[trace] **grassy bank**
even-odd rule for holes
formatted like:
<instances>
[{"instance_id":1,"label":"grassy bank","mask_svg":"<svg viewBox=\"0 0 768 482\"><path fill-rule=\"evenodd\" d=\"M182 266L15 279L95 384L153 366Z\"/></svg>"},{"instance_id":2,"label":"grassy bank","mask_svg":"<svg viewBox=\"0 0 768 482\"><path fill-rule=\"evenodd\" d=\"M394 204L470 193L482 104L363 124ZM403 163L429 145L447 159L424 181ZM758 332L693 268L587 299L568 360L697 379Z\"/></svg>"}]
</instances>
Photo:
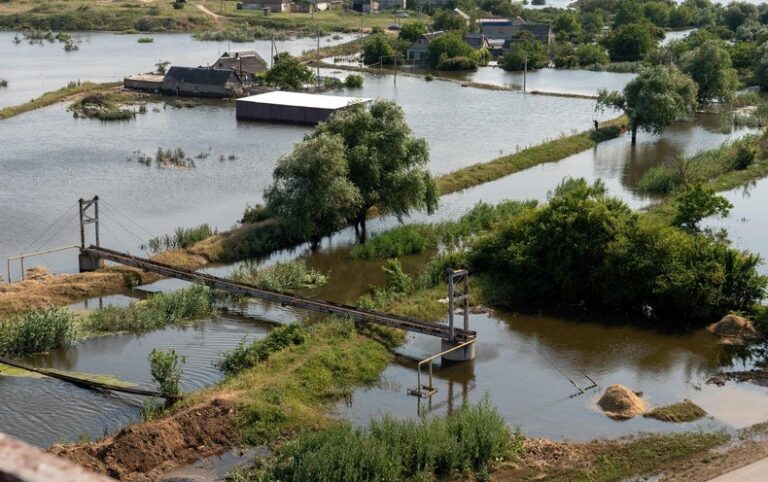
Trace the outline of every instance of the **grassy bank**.
<instances>
[{"instance_id":1,"label":"grassy bank","mask_svg":"<svg viewBox=\"0 0 768 482\"><path fill-rule=\"evenodd\" d=\"M95 2L84 0L49 0L42 2L31 0L16 0L10 3L0 3L0 30L19 30L30 27L40 30L71 31L131 31L154 32L188 32L204 28L213 24L213 19L189 3L183 9L175 9L171 1L128 2L116 0L106 0Z\"/></svg>"},{"instance_id":2,"label":"grassy bank","mask_svg":"<svg viewBox=\"0 0 768 482\"><path fill-rule=\"evenodd\" d=\"M600 131L585 132L553 140L540 145L528 148L516 153L498 158L488 162L475 164L444 175L438 178L438 186L441 196L492 181L534 166L545 163L558 161L593 147L600 142L617 137L620 133L619 125L626 123L625 118L621 117L614 120L602 123Z\"/></svg>"},{"instance_id":3,"label":"grassy bank","mask_svg":"<svg viewBox=\"0 0 768 482\"><path fill-rule=\"evenodd\" d=\"M0 121L30 111L51 105L76 95L92 93L118 87L122 84L118 82L109 83L75 82L70 82L70 85L55 91L48 92L35 99L20 105L6 107L0 110Z\"/></svg>"},{"instance_id":4,"label":"grassy bank","mask_svg":"<svg viewBox=\"0 0 768 482\"><path fill-rule=\"evenodd\" d=\"M752 135L741 140L725 144L718 148L678 161L677 166L656 168L651 170L641 179L639 187L647 192L663 195L660 201L649 208L649 214L664 222L670 223L677 213L676 199L684 192L687 185L700 184L717 192L728 191L768 176L768 151L765 145L765 137L758 135Z\"/></svg>"}]
</instances>

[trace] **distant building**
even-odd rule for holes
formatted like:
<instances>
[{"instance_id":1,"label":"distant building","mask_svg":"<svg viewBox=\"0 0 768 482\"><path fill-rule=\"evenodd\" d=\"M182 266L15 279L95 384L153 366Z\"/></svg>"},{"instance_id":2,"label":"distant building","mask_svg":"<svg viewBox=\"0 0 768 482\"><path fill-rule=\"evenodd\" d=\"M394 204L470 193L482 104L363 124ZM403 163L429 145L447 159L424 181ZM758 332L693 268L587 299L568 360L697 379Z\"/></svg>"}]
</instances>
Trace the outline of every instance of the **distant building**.
<instances>
[{"instance_id":1,"label":"distant building","mask_svg":"<svg viewBox=\"0 0 768 482\"><path fill-rule=\"evenodd\" d=\"M267 10L273 13L286 12L290 11L290 0L242 0L241 4L243 9Z\"/></svg>"},{"instance_id":2,"label":"distant building","mask_svg":"<svg viewBox=\"0 0 768 482\"><path fill-rule=\"evenodd\" d=\"M416 62L426 59L429 42L445 33L442 31L437 31L435 32L427 33L422 35L414 42L411 45L406 52L407 61Z\"/></svg>"},{"instance_id":3,"label":"distant building","mask_svg":"<svg viewBox=\"0 0 768 482\"><path fill-rule=\"evenodd\" d=\"M352 10L363 13L376 13L379 9L379 2L376 0L352 0Z\"/></svg>"},{"instance_id":4,"label":"distant building","mask_svg":"<svg viewBox=\"0 0 768 482\"><path fill-rule=\"evenodd\" d=\"M519 34L525 31L529 32L533 35L534 39L546 45L553 44L555 37L551 25L538 23L528 23L523 19L518 16L511 20L502 18L493 18L479 19L477 22L481 32L491 41L500 39L509 40L513 43Z\"/></svg>"},{"instance_id":5,"label":"distant building","mask_svg":"<svg viewBox=\"0 0 768 482\"><path fill-rule=\"evenodd\" d=\"M243 50L245 51L226 52L212 65L216 69L227 69L235 71L242 81L251 81L255 75L268 69L268 63L254 50Z\"/></svg>"},{"instance_id":6,"label":"distant building","mask_svg":"<svg viewBox=\"0 0 768 482\"><path fill-rule=\"evenodd\" d=\"M455 8L453 11L455 15L462 19L468 27L470 25L471 21L471 16L466 13L458 8Z\"/></svg>"},{"instance_id":7,"label":"distant building","mask_svg":"<svg viewBox=\"0 0 768 482\"><path fill-rule=\"evenodd\" d=\"M490 45L488 40L486 36L480 33L469 33L464 36L463 40L474 49L479 50L484 48L490 50Z\"/></svg>"},{"instance_id":8,"label":"distant building","mask_svg":"<svg viewBox=\"0 0 768 482\"><path fill-rule=\"evenodd\" d=\"M400 10L405 10L407 7L407 0L378 0L378 7L380 11L394 9L396 8Z\"/></svg>"},{"instance_id":9,"label":"distant building","mask_svg":"<svg viewBox=\"0 0 768 482\"><path fill-rule=\"evenodd\" d=\"M229 69L220 69L200 67L180 67L174 66L169 69L164 78L161 90L166 93L180 95L203 97L229 97L237 94L241 91L242 83L237 73Z\"/></svg>"},{"instance_id":10,"label":"distant building","mask_svg":"<svg viewBox=\"0 0 768 482\"><path fill-rule=\"evenodd\" d=\"M312 1L310 2L291 2L289 8L290 12L299 13L307 13L312 12L313 8L316 11L324 11L330 9L330 2L326 1Z\"/></svg>"},{"instance_id":11,"label":"distant building","mask_svg":"<svg viewBox=\"0 0 768 482\"><path fill-rule=\"evenodd\" d=\"M237 99L236 104L236 116L237 120L270 121L315 124L326 120L335 112L346 109L354 104L370 104L371 99L279 91L270 92Z\"/></svg>"}]
</instances>

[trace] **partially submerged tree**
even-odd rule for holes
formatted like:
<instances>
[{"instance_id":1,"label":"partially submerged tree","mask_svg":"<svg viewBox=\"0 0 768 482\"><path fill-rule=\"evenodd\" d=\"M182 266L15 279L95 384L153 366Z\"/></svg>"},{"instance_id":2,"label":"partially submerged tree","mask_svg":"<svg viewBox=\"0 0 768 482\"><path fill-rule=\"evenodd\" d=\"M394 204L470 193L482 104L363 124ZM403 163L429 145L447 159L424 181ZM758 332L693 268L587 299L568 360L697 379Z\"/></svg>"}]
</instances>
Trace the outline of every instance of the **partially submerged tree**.
<instances>
[{"instance_id":1,"label":"partially submerged tree","mask_svg":"<svg viewBox=\"0 0 768 482\"><path fill-rule=\"evenodd\" d=\"M699 232L699 223L704 219L711 216L718 215L723 217L727 216L733 206L727 199L715 193L712 189L697 184L688 187L675 201L675 205L677 212L672 223L676 226L691 232Z\"/></svg>"},{"instance_id":2,"label":"partially submerged tree","mask_svg":"<svg viewBox=\"0 0 768 482\"><path fill-rule=\"evenodd\" d=\"M636 61L640 60L656 46L656 40L653 35L649 30L650 25L632 23L619 27L607 40L607 47L612 61Z\"/></svg>"},{"instance_id":3,"label":"partially submerged tree","mask_svg":"<svg viewBox=\"0 0 768 482\"><path fill-rule=\"evenodd\" d=\"M641 129L656 134L660 134L673 123L692 114L697 104L697 86L691 79L682 73L675 67L669 67L657 66L642 73L626 85L623 92L602 90L598 93L597 110L610 109L622 110L627 116L632 134L632 145L636 144L637 130Z\"/></svg>"},{"instance_id":4,"label":"partially submerged tree","mask_svg":"<svg viewBox=\"0 0 768 482\"><path fill-rule=\"evenodd\" d=\"M311 69L305 65L298 59L285 52L275 55L273 67L267 71L264 77L264 81L268 84L282 89L299 90L305 85L314 81L314 75Z\"/></svg>"},{"instance_id":5,"label":"partially submerged tree","mask_svg":"<svg viewBox=\"0 0 768 482\"><path fill-rule=\"evenodd\" d=\"M349 172L343 141L340 135L323 133L307 139L295 147L292 153L280 159L273 173L274 182L265 193L268 211L283 218L288 227L296 237L309 239L314 246L318 245L323 236L341 228L356 214L362 201L359 191L348 178Z\"/></svg>"},{"instance_id":6,"label":"partially submerged tree","mask_svg":"<svg viewBox=\"0 0 768 482\"><path fill-rule=\"evenodd\" d=\"M732 99L738 85L738 74L732 67L731 57L721 41L713 40L706 42L693 51L684 55L681 62L683 71L693 79L698 86L698 99L701 104L716 100L723 102Z\"/></svg>"},{"instance_id":7,"label":"partially submerged tree","mask_svg":"<svg viewBox=\"0 0 768 482\"><path fill-rule=\"evenodd\" d=\"M395 102L378 100L368 109L361 105L353 106L336 114L308 135L308 139L329 135L339 135L343 140L345 153L348 164L348 179L357 189L361 198L354 215L349 220L360 226L364 238L366 216L370 207L377 206L381 212L402 216L408 215L412 209L424 209L431 213L437 208L438 194L436 184L426 167L429 159L429 149L425 140L413 137L411 130L407 124L402 110Z\"/></svg>"}]
</instances>

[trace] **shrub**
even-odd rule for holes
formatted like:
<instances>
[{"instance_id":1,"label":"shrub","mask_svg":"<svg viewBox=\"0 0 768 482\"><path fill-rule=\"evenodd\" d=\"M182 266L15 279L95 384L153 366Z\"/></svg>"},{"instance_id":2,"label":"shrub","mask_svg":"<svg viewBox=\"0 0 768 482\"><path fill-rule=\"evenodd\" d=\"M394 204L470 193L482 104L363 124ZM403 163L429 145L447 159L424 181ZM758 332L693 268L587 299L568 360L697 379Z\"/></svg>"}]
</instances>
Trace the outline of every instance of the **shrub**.
<instances>
[{"instance_id":1,"label":"shrub","mask_svg":"<svg viewBox=\"0 0 768 482\"><path fill-rule=\"evenodd\" d=\"M740 142L736 144L736 150L731 161L731 169L736 170L744 170L754 163L756 155L755 149L747 142Z\"/></svg>"},{"instance_id":2,"label":"shrub","mask_svg":"<svg viewBox=\"0 0 768 482\"><path fill-rule=\"evenodd\" d=\"M274 328L265 338L255 341L249 345L243 339L235 349L222 354L222 359L217 362L217 367L227 375L234 375L267 359L270 355L291 345L301 345L306 341L307 329L297 323Z\"/></svg>"},{"instance_id":3,"label":"shrub","mask_svg":"<svg viewBox=\"0 0 768 482\"><path fill-rule=\"evenodd\" d=\"M556 190L546 205L526 210L497 226L474 242L467 256L473 273L484 275L490 299L516 307L551 306L576 307L596 312L627 313L672 323L680 327L705 324L735 310L748 312L763 298L768 280L757 272L759 257L731 248L726 241L696 234L658 223L654 219L634 212L623 201L606 196L602 183L591 185L582 179L565 181ZM707 201L705 205L686 211L685 224L693 227L701 214L718 212L721 204ZM699 196L691 196L686 205L695 205Z\"/></svg>"},{"instance_id":4,"label":"shrub","mask_svg":"<svg viewBox=\"0 0 768 482\"><path fill-rule=\"evenodd\" d=\"M185 357L181 356L173 349L163 352L153 348L149 355L149 359L151 370L151 375L158 385L161 393L168 395L177 395L181 393L180 386L180 382L183 371L182 366L185 362Z\"/></svg>"},{"instance_id":5,"label":"shrub","mask_svg":"<svg viewBox=\"0 0 768 482\"><path fill-rule=\"evenodd\" d=\"M356 245L351 254L354 259L383 259L421 253L429 249L437 248L437 239L433 225L413 224L400 226L377 235L368 240L364 244Z\"/></svg>"},{"instance_id":6,"label":"shrub","mask_svg":"<svg viewBox=\"0 0 768 482\"><path fill-rule=\"evenodd\" d=\"M266 207L261 204L257 204L253 206L247 206L245 210L242 218L240 222L243 223L256 223L264 221L270 218L272 216L266 208Z\"/></svg>"},{"instance_id":7,"label":"shrub","mask_svg":"<svg viewBox=\"0 0 768 482\"><path fill-rule=\"evenodd\" d=\"M643 175L638 184L638 190L643 193L660 194L666 195L671 193L683 184L684 180L678 171L667 168L658 166L650 169Z\"/></svg>"},{"instance_id":8,"label":"shrub","mask_svg":"<svg viewBox=\"0 0 768 482\"><path fill-rule=\"evenodd\" d=\"M598 143L606 141L612 139L616 138L620 135L622 131L621 127L614 125L610 126L602 127L595 131L590 132L590 137L594 142Z\"/></svg>"},{"instance_id":9,"label":"shrub","mask_svg":"<svg viewBox=\"0 0 768 482\"><path fill-rule=\"evenodd\" d=\"M442 60L437 66L438 70L451 71L472 71L477 70L477 62L471 58L460 56Z\"/></svg>"},{"instance_id":10,"label":"shrub","mask_svg":"<svg viewBox=\"0 0 768 482\"><path fill-rule=\"evenodd\" d=\"M333 480L417 480L448 479L467 469L480 477L486 474L492 464L522 451L522 435L512 436L503 419L487 399L477 404L464 406L458 411L448 415L421 418L417 420L399 420L388 417L372 421L368 429L356 428L345 424L333 426L318 432L309 432L281 448L275 460L260 475L262 480L303 481L307 482Z\"/></svg>"},{"instance_id":11,"label":"shrub","mask_svg":"<svg viewBox=\"0 0 768 482\"><path fill-rule=\"evenodd\" d=\"M202 224L198 226L190 228L185 228L177 227L172 235L166 235L149 240L147 246L149 250L155 253L166 250L173 249L182 249L190 247L198 242L206 239L215 234L208 224Z\"/></svg>"},{"instance_id":12,"label":"shrub","mask_svg":"<svg viewBox=\"0 0 768 482\"><path fill-rule=\"evenodd\" d=\"M303 259L286 262L279 262L272 266L260 270L255 263L246 261L237 266L230 277L234 281L256 285L261 288L281 291L286 290L294 290L302 288L314 288L327 283L327 277L318 271L308 267Z\"/></svg>"},{"instance_id":13,"label":"shrub","mask_svg":"<svg viewBox=\"0 0 768 482\"><path fill-rule=\"evenodd\" d=\"M45 352L53 349L66 348L76 339L76 332L74 326L75 316L70 312L63 309L49 309L32 311L22 316L0 323L0 356L21 356L33 353Z\"/></svg>"},{"instance_id":14,"label":"shrub","mask_svg":"<svg viewBox=\"0 0 768 482\"><path fill-rule=\"evenodd\" d=\"M354 74L350 74L345 78L344 83L346 87L351 88L362 88L364 81L363 75Z\"/></svg>"}]
</instances>

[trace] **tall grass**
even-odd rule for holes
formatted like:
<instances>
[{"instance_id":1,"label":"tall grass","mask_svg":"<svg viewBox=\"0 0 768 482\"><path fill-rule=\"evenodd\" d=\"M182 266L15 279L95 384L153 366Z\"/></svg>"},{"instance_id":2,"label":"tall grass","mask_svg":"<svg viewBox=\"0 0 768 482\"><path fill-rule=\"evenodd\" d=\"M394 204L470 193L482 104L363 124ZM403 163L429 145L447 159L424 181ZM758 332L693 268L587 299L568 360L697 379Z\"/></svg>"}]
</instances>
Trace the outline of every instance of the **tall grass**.
<instances>
[{"instance_id":1,"label":"tall grass","mask_svg":"<svg viewBox=\"0 0 768 482\"><path fill-rule=\"evenodd\" d=\"M206 239L215 234L208 224L202 224L195 227L187 228L177 227L172 235L166 235L153 238L149 240L146 247L151 251L155 253L170 249L183 249L191 246L202 240Z\"/></svg>"},{"instance_id":2,"label":"tall grass","mask_svg":"<svg viewBox=\"0 0 768 482\"><path fill-rule=\"evenodd\" d=\"M638 191L651 194L669 194L681 186L685 181L678 171L668 168L658 166L650 169L645 173L638 184Z\"/></svg>"},{"instance_id":3,"label":"tall grass","mask_svg":"<svg viewBox=\"0 0 768 482\"><path fill-rule=\"evenodd\" d=\"M478 404L466 406L454 414L401 421L388 416L372 422L367 430L346 425L337 425L318 432L304 434L281 449L273 463L260 473L245 478L245 480L279 480L287 482L307 482L336 480L355 481L379 480L384 481L448 479L456 475L470 473L481 479L487 478L493 464L520 452L522 447L522 435L513 436L503 419L486 398Z\"/></svg>"},{"instance_id":4,"label":"tall grass","mask_svg":"<svg viewBox=\"0 0 768 482\"><path fill-rule=\"evenodd\" d=\"M228 375L234 375L259 363L268 359L271 354L290 346L303 344L307 335L307 329L297 323L276 327L264 338L248 344L243 339L236 348L223 354L217 365L220 370Z\"/></svg>"},{"instance_id":5,"label":"tall grass","mask_svg":"<svg viewBox=\"0 0 768 482\"><path fill-rule=\"evenodd\" d=\"M63 309L50 309L46 310L37 310L0 324L0 356L21 356L33 353L38 353L60 348L66 348L76 339L75 318L71 312Z\"/></svg>"},{"instance_id":6,"label":"tall grass","mask_svg":"<svg viewBox=\"0 0 768 482\"><path fill-rule=\"evenodd\" d=\"M230 277L234 281L256 285L261 288L281 291L286 290L294 290L304 288L314 288L327 283L327 276L307 266L305 260L295 260L287 262L279 262L272 266L260 270L258 265L249 261L243 262L236 267Z\"/></svg>"},{"instance_id":7,"label":"tall grass","mask_svg":"<svg viewBox=\"0 0 768 482\"><path fill-rule=\"evenodd\" d=\"M95 311L88 315L82 322L83 329L92 332L143 332L170 324L177 324L193 319L197 319L216 314L217 308L214 295L209 288L199 285L195 285L189 288L170 293L158 293L145 300L134 303L127 307L119 307L109 306Z\"/></svg>"}]
</instances>

